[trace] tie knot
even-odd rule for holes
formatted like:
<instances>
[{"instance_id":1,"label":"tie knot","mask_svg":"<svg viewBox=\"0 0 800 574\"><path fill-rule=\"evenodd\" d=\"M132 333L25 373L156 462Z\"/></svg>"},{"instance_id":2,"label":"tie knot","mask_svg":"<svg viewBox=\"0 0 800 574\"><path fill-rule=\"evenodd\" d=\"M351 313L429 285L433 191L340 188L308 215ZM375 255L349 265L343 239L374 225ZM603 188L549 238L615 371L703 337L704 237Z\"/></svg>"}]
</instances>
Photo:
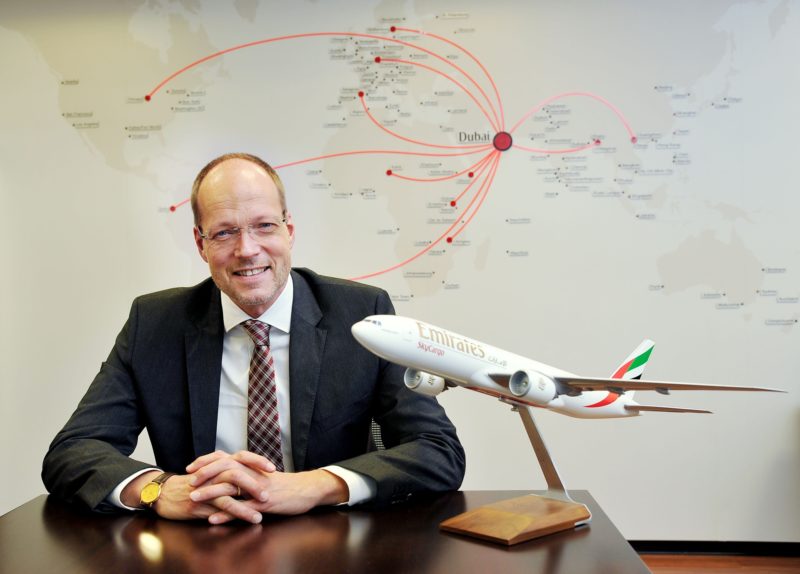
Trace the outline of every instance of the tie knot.
<instances>
[{"instance_id":1,"label":"tie knot","mask_svg":"<svg viewBox=\"0 0 800 574\"><path fill-rule=\"evenodd\" d=\"M260 321L251 319L241 323L253 341L256 346L264 346L269 347L270 343L269 336L271 325L264 323Z\"/></svg>"}]
</instances>

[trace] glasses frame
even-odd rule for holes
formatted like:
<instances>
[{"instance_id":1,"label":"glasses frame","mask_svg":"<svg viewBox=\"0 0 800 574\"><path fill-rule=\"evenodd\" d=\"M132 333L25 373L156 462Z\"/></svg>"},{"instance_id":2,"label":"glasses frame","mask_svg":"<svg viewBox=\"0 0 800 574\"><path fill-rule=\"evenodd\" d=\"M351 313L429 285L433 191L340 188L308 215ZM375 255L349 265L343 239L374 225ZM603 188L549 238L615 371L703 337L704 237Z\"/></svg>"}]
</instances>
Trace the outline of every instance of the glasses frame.
<instances>
[{"instance_id":1,"label":"glasses frame","mask_svg":"<svg viewBox=\"0 0 800 574\"><path fill-rule=\"evenodd\" d=\"M220 230L218 233L224 231L230 231L236 233L229 238L232 239L237 239L240 237L243 230L254 240L258 240L270 237L273 233L263 236L259 236L258 234L254 234L254 225L249 224L245 227L232 227ZM204 234L200 226L196 226L198 234L203 240L208 241L210 245L216 246L220 246L228 244L234 245L236 241L229 242L227 239L221 239L213 237L209 234ZM287 218L285 212L284 212L281 219L276 222L268 222L278 226L287 223ZM255 225L257 225L266 222L260 222Z\"/></svg>"}]
</instances>

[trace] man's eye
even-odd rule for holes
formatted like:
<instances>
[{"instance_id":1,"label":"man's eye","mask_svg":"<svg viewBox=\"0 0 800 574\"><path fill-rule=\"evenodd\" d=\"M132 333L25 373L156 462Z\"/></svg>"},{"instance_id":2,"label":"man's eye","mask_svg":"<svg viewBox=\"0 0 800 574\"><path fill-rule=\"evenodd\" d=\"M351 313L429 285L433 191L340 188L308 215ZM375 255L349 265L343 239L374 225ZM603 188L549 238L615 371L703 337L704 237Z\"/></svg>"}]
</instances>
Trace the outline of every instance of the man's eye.
<instances>
[{"instance_id":1,"label":"man's eye","mask_svg":"<svg viewBox=\"0 0 800 574\"><path fill-rule=\"evenodd\" d=\"M234 236L238 233L238 229L232 228L230 229L224 229L219 231L213 235L213 240L224 240Z\"/></svg>"},{"instance_id":2,"label":"man's eye","mask_svg":"<svg viewBox=\"0 0 800 574\"><path fill-rule=\"evenodd\" d=\"M276 225L270 222L262 222L254 225L253 229L260 233L269 233L275 229Z\"/></svg>"}]
</instances>

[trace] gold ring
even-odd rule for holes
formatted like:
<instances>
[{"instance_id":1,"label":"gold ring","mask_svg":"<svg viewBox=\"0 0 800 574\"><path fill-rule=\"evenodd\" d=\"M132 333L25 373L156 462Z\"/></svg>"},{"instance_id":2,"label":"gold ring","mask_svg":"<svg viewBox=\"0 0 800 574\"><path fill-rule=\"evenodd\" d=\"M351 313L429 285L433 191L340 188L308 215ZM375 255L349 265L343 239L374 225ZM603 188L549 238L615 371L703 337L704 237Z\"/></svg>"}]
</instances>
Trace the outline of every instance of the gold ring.
<instances>
[{"instance_id":1,"label":"gold ring","mask_svg":"<svg viewBox=\"0 0 800 574\"><path fill-rule=\"evenodd\" d=\"M241 497L241 489L239 485L237 485L237 493L236 497L238 498Z\"/></svg>"}]
</instances>

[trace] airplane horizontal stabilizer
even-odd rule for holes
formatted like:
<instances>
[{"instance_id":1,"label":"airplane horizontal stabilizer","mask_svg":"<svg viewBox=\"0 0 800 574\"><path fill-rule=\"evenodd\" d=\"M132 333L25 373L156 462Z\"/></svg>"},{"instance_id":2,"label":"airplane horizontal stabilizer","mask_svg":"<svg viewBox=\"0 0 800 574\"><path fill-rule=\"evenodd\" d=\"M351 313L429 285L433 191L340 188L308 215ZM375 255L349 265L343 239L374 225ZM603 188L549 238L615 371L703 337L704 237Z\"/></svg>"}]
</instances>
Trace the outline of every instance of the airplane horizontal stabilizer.
<instances>
[{"instance_id":1,"label":"airplane horizontal stabilizer","mask_svg":"<svg viewBox=\"0 0 800 574\"><path fill-rule=\"evenodd\" d=\"M712 412L707 410L682 408L657 406L633 405L625 405L624 409L634 412L658 412L681 413L713 414Z\"/></svg>"}]
</instances>

